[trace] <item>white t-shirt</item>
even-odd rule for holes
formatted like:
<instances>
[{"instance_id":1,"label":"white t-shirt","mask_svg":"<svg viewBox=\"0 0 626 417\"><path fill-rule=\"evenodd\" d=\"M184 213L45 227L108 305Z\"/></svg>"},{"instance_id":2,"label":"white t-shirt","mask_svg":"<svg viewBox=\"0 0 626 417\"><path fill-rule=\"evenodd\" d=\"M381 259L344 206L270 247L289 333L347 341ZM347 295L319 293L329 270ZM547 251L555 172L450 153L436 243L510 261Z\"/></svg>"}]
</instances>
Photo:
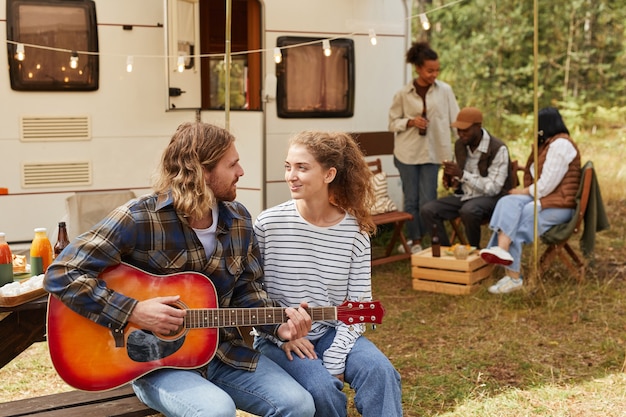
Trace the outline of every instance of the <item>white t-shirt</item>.
<instances>
[{"instance_id":1,"label":"white t-shirt","mask_svg":"<svg viewBox=\"0 0 626 417\"><path fill-rule=\"evenodd\" d=\"M216 237L216 232L218 220L218 208L216 204L212 209L212 224L209 228L203 229L199 229L193 228L193 229L203 246L206 255L209 260L215 251L217 242Z\"/></svg>"}]
</instances>

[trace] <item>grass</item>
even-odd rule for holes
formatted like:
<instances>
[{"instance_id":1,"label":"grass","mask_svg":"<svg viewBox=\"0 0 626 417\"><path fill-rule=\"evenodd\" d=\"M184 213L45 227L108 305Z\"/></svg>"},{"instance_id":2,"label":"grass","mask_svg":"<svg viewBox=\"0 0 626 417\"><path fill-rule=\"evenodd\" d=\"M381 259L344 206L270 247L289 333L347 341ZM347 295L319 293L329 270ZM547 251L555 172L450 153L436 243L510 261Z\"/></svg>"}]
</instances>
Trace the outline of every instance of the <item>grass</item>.
<instances>
[{"instance_id":1,"label":"grass","mask_svg":"<svg viewBox=\"0 0 626 417\"><path fill-rule=\"evenodd\" d=\"M375 298L381 300L387 312L384 323L366 333L390 359L402 375L405 416L467 417L570 416L623 416L626 409L626 375L624 371L626 351L626 203L626 173L621 164L626 158L624 147L626 130L620 129L604 133L602 138L587 135L579 144L584 160L593 159L612 228L596 235L596 251L583 282L579 283L558 262L541 278L535 288L503 296L493 296L486 291L486 286L503 273L498 269L480 291L468 297L413 291L410 266L407 261L379 266L373 269L373 289ZM0 401L31 397L71 389L58 378L49 362L46 343L37 343L0 371ZM527 271L532 267L532 252L530 247L525 251L524 266ZM351 404L350 417L359 416ZM521 161L527 153L519 151Z\"/></svg>"}]
</instances>

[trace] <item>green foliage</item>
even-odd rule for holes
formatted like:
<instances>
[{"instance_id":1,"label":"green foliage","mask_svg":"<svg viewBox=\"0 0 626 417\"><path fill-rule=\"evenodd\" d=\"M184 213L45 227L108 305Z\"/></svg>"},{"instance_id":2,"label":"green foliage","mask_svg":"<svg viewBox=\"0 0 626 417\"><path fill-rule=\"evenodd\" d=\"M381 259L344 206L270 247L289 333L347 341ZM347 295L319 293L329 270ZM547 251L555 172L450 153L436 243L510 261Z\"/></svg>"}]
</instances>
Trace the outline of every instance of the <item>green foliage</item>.
<instances>
[{"instance_id":1,"label":"green foliage","mask_svg":"<svg viewBox=\"0 0 626 417\"><path fill-rule=\"evenodd\" d=\"M528 136L529 132L525 116L534 112L534 19L533 2L510 0L477 0L461 2L450 7L441 8L443 1L416 0L416 10L434 10L428 15L433 28L426 34L419 26L419 18L413 21L416 38L428 38L432 46L439 54L442 67L440 78L452 84L461 106L473 105L482 108L489 116L489 127L503 135L514 132ZM590 128L598 123L594 119L596 108L620 108L626 106L626 96L622 93L626 87L626 11L622 0L553 0L538 2L538 95L539 107L557 105L570 113L570 127Z\"/></svg>"}]
</instances>

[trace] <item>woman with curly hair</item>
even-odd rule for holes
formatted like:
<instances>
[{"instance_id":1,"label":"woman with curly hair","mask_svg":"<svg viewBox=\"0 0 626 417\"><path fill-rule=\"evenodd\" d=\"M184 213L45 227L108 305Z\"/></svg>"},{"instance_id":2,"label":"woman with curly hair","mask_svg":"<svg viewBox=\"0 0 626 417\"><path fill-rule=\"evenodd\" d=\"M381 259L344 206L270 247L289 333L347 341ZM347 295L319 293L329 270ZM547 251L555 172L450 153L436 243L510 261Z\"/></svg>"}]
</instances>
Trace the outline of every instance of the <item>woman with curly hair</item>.
<instances>
[{"instance_id":1,"label":"woman with curly hair","mask_svg":"<svg viewBox=\"0 0 626 417\"><path fill-rule=\"evenodd\" d=\"M300 299L306 300L309 306L337 306L346 300L357 301L371 301L371 251L369 235L376 230L370 212L373 195L370 170L359 147L349 135L342 133L302 132L291 139L285 163L285 178L293 199L260 213L254 227L263 258L266 288L270 297L285 306L298 305ZM363 324L349 325L338 321L316 321L307 336L297 340L285 341L263 331L255 338L255 347L291 374L313 396L317 417L347 416L347 397L342 391L345 380L356 391L355 402L357 409L363 416L380 417L402 417L400 375L381 351L363 335L365 328Z\"/></svg>"}]
</instances>

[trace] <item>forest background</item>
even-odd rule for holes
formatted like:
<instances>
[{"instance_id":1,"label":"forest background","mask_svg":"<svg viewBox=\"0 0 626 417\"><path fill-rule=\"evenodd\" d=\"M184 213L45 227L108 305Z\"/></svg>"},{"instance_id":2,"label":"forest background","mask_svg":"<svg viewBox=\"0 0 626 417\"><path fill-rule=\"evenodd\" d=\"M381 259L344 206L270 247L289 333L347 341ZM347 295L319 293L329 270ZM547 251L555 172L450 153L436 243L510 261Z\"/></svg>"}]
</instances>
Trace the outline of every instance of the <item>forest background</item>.
<instances>
[{"instance_id":1,"label":"forest background","mask_svg":"<svg viewBox=\"0 0 626 417\"><path fill-rule=\"evenodd\" d=\"M529 0L468 0L456 2L437 0L416 0L413 14L426 13L432 26L428 31L424 30L418 18L412 19L414 40L427 40L439 55L442 70L438 78L452 85L460 106L474 106L480 108L487 118L489 131L503 139L532 141L533 102L535 91L533 87L534 71L534 2ZM626 120L626 36L625 28L626 10L623 0L538 0L538 93L539 108L551 105L560 108L571 131L583 130L595 133L599 128L616 125Z\"/></svg>"}]
</instances>

